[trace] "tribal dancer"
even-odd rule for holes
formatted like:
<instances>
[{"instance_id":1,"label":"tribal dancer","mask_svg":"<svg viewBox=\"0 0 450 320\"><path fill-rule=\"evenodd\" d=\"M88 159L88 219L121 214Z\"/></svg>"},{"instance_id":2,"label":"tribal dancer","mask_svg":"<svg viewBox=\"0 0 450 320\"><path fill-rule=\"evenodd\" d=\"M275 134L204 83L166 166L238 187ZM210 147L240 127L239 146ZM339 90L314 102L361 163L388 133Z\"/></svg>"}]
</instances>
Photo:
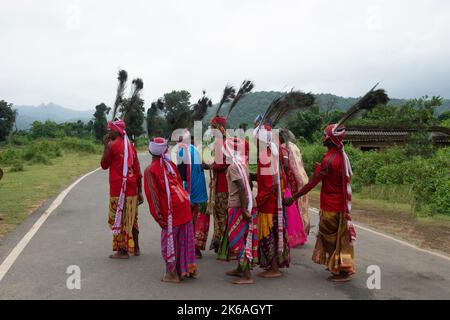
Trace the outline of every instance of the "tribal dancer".
<instances>
[{"instance_id":1,"label":"tribal dancer","mask_svg":"<svg viewBox=\"0 0 450 320\"><path fill-rule=\"evenodd\" d=\"M258 146L258 158L257 179L258 191L256 199L259 213L258 224L259 254L260 267L266 270L258 275L263 277L270 278L280 277L282 275L278 268L289 267L290 259L290 253L284 208L282 204L282 198L285 182L280 169L279 156L279 151L273 140L272 129L269 124L265 124L255 130Z\"/></svg>"},{"instance_id":2,"label":"tribal dancer","mask_svg":"<svg viewBox=\"0 0 450 320\"><path fill-rule=\"evenodd\" d=\"M281 160L286 176L287 186L290 192L295 193L308 183L308 177L305 171L300 151L296 144L291 142L295 140L293 133L286 129L280 129L280 139ZM291 221L288 220L290 242L294 243L294 246L303 244L307 241L307 237L310 227L308 209L308 195L301 197L295 204L299 214L298 220L294 216Z\"/></svg>"},{"instance_id":3,"label":"tribal dancer","mask_svg":"<svg viewBox=\"0 0 450 320\"><path fill-rule=\"evenodd\" d=\"M109 205L109 216L108 223L113 233L113 243L112 243L114 254L110 255L110 258L117 259L129 259L129 254L140 255L138 236L139 232L138 223L138 205L143 203L142 188L142 176L136 150L129 140L125 130L125 124L121 119L108 123L108 133L103 140L105 148L101 162L101 167L105 170L109 169L110 196Z\"/></svg>"},{"instance_id":4,"label":"tribal dancer","mask_svg":"<svg viewBox=\"0 0 450 320\"><path fill-rule=\"evenodd\" d=\"M168 141L162 138L154 138L149 144L149 151L152 156L152 163L144 170L144 188L151 215L161 227L161 252L166 265L166 272L161 281L168 282L179 283L183 277L195 277L197 269L195 259L195 244L191 210L190 207L189 196L183 187L181 179L177 171L176 165L170 161L167 151L168 149Z\"/></svg>"},{"instance_id":5,"label":"tribal dancer","mask_svg":"<svg viewBox=\"0 0 450 320\"><path fill-rule=\"evenodd\" d=\"M256 203L251 190L249 177L248 162L248 158L245 141L238 138L228 139L224 148L224 154L231 163L227 170L226 176L227 178L229 191L228 208L228 220L226 240L232 254L237 257L238 263L236 269L226 273L227 275L240 277L232 283L237 284L249 284L253 283L251 276L251 270L254 264L257 263L258 253L257 224L257 212Z\"/></svg>"},{"instance_id":6,"label":"tribal dancer","mask_svg":"<svg viewBox=\"0 0 450 320\"><path fill-rule=\"evenodd\" d=\"M209 227L209 215L206 215L206 207L208 199L204 170L202 166L201 156L200 153L194 144L194 138L190 135L189 130L186 129L183 138L179 143L178 156L178 169L186 190L189 194L189 196L193 218L193 223L196 242L196 258L202 258L201 250L205 250ZM191 142L189 144L185 143L187 141Z\"/></svg>"},{"instance_id":7,"label":"tribal dancer","mask_svg":"<svg viewBox=\"0 0 450 320\"><path fill-rule=\"evenodd\" d=\"M288 204L306 194L320 182L322 181L320 197L320 218L319 231L312 259L316 263L325 265L332 274L328 279L332 281L347 281L355 271L354 253L353 242L356 236L351 217L351 192L350 179L352 172L350 163L347 155L344 149L343 140L345 136L345 130L343 127L337 128L335 124L329 124L324 131L323 143L328 149L321 162L316 168L314 173L307 184L291 197L284 201Z\"/></svg>"}]
</instances>

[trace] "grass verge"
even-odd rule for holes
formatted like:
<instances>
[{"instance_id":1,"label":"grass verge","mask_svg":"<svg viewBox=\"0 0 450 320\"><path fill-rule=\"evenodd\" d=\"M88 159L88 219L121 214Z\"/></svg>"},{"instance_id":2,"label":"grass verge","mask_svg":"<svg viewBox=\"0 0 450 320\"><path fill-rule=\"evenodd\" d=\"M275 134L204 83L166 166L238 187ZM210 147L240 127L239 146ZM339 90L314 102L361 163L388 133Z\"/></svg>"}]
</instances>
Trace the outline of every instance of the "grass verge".
<instances>
[{"instance_id":1,"label":"grass verge","mask_svg":"<svg viewBox=\"0 0 450 320\"><path fill-rule=\"evenodd\" d=\"M52 165L38 164L25 167L24 171L13 172L6 168L4 177L0 182L0 214L2 218L0 221L0 238L13 229L24 220L47 199L56 195L60 191L62 187L70 183L74 178L92 170L99 166L100 154L80 154L73 152L64 152L61 156L52 160Z\"/></svg>"}]
</instances>

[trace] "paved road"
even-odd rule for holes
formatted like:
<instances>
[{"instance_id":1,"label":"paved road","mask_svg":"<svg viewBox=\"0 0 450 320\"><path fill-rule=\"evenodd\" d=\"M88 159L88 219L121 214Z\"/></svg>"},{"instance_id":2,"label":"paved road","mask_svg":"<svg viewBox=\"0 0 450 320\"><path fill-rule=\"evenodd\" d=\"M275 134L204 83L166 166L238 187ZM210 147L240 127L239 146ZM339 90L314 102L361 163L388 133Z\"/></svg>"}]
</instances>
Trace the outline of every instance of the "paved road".
<instances>
[{"instance_id":1,"label":"paved road","mask_svg":"<svg viewBox=\"0 0 450 320\"><path fill-rule=\"evenodd\" d=\"M233 263L217 262L212 252L207 252L198 263L200 273L198 279L186 281L178 285L164 283L160 281L164 268L160 252L160 230L151 218L146 204L140 208L140 215L142 257L132 257L128 260L109 260L111 235L106 223L107 209L107 171L97 171L87 177L74 187L61 204L49 217L24 249L0 283L0 299L7 299L238 299L242 298L253 299L450 299L450 261L409 247L365 230L359 230L356 251L357 274L350 283L335 284L324 280L328 275L324 268L311 262L311 254L317 227L317 213L313 214L313 230L308 244L301 248L292 250L292 266L278 279L261 279L256 277L254 286L234 286L224 273L233 267ZM0 261L3 261L52 201L48 201L45 205L5 238L0 244ZM66 268L72 264L81 268L81 290L69 290L66 286ZM381 290L368 290L366 283L368 276L366 270L369 265L378 265L381 270ZM149 156L143 156L141 160L142 166L149 164Z\"/></svg>"}]
</instances>

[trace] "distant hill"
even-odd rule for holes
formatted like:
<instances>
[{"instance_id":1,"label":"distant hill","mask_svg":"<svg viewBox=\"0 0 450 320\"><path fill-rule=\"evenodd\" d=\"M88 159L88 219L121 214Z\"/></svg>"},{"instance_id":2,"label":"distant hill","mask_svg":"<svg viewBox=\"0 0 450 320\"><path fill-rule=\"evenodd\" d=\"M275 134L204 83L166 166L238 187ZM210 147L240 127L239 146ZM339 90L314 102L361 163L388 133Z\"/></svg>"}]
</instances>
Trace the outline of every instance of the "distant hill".
<instances>
[{"instance_id":1,"label":"distant hill","mask_svg":"<svg viewBox=\"0 0 450 320\"><path fill-rule=\"evenodd\" d=\"M229 121L230 127L238 127L240 124L245 123L251 126L258 114L262 114L273 100L281 95L281 92L272 91L268 92L263 91L251 93L244 97L235 108L228 119ZM346 110L356 102L359 98L342 97L331 94L313 94L316 98L316 102L321 110L334 109ZM450 110L450 100L446 99L441 107L436 110L436 113L439 114L446 110ZM214 105L209 109L208 113L205 117L205 122L210 120L217 110L217 105ZM394 105L400 105L406 102L408 99L391 99L390 103ZM226 115L229 108L229 104L224 104L220 113Z\"/></svg>"},{"instance_id":2,"label":"distant hill","mask_svg":"<svg viewBox=\"0 0 450 320\"><path fill-rule=\"evenodd\" d=\"M17 109L18 115L16 123L19 130L26 130L30 128L31 124L35 121L40 121L42 122L48 120L54 121L58 123L70 122L80 120L86 122L92 119L94 111L92 110L83 111L66 108L56 104L52 103L42 104L38 106L22 106L14 105L13 109Z\"/></svg>"},{"instance_id":3,"label":"distant hill","mask_svg":"<svg viewBox=\"0 0 450 320\"><path fill-rule=\"evenodd\" d=\"M70 122L80 120L87 122L93 118L94 110L81 111L68 108L52 103L42 104L36 106L21 106L15 105L12 107L18 111L17 126L19 130L28 130L34 121L43 121L50 120L59 123ZM231 127L238 127L240 124L245 123L252 125L254 120L258 114L263 113L271 102L282 94L281 92L271 91L262 91L252 93L243 98L230 116L229 122ZM326 110L330 108L336 109L347 110L358 98L347 98L338 96L331 94L315 94L317 104L322 110ZM450 110L450 100L446 99L441 107L437 109L437 113L439 114L446 110ZM210 119L217 109L217 104L209 109L208 114L204 117L206 123ZM392 99L391 103L395 105L399 105L407 101L406 99ZM226 104L222 109L221 114L225 114L228 110L229 105Z\"/></svg>"}]
</instances>

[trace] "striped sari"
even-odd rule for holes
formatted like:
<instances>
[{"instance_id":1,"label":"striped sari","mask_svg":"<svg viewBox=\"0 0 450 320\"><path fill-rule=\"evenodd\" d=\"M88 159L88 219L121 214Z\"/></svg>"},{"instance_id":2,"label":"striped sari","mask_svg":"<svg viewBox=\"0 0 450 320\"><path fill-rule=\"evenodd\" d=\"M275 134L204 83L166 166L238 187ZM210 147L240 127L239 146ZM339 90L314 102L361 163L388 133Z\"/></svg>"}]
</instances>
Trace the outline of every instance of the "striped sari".
<instances>
[{"instance_id":1,"label":"striped sari","mask_svg":"<svg viewBox=\"0 0 450 320\"><path fill-rule=\"evenodd\" d=\"M251 235L248 234L250 226L248 222L243 219L241 208L230 208L228 214L228 232L225 238L225 241L228 245L230 255L236 257L241 267L244 271L252 268L258 261L258 236L257 221L258 217L256 207L252 211L252 222Z\"/></svg>"},{"instance_id":2,"label":"striped sari","mask_svg":"<svg viewBox=\"0 0 450 320\"><path fill-rule=\"evenodd\" d=\"M180 277L189 277L196 274L197 267L195 261L195 244L193 226L192 221L178 226L174 226L172 231L174 240L176 262L169 262L167 250L168 232L168 228L163 228L161 231L161 250L162 256L166 264L166 272L168 273L173 272L176 267L177 272Z\"/></svg>"}]
</instances>

